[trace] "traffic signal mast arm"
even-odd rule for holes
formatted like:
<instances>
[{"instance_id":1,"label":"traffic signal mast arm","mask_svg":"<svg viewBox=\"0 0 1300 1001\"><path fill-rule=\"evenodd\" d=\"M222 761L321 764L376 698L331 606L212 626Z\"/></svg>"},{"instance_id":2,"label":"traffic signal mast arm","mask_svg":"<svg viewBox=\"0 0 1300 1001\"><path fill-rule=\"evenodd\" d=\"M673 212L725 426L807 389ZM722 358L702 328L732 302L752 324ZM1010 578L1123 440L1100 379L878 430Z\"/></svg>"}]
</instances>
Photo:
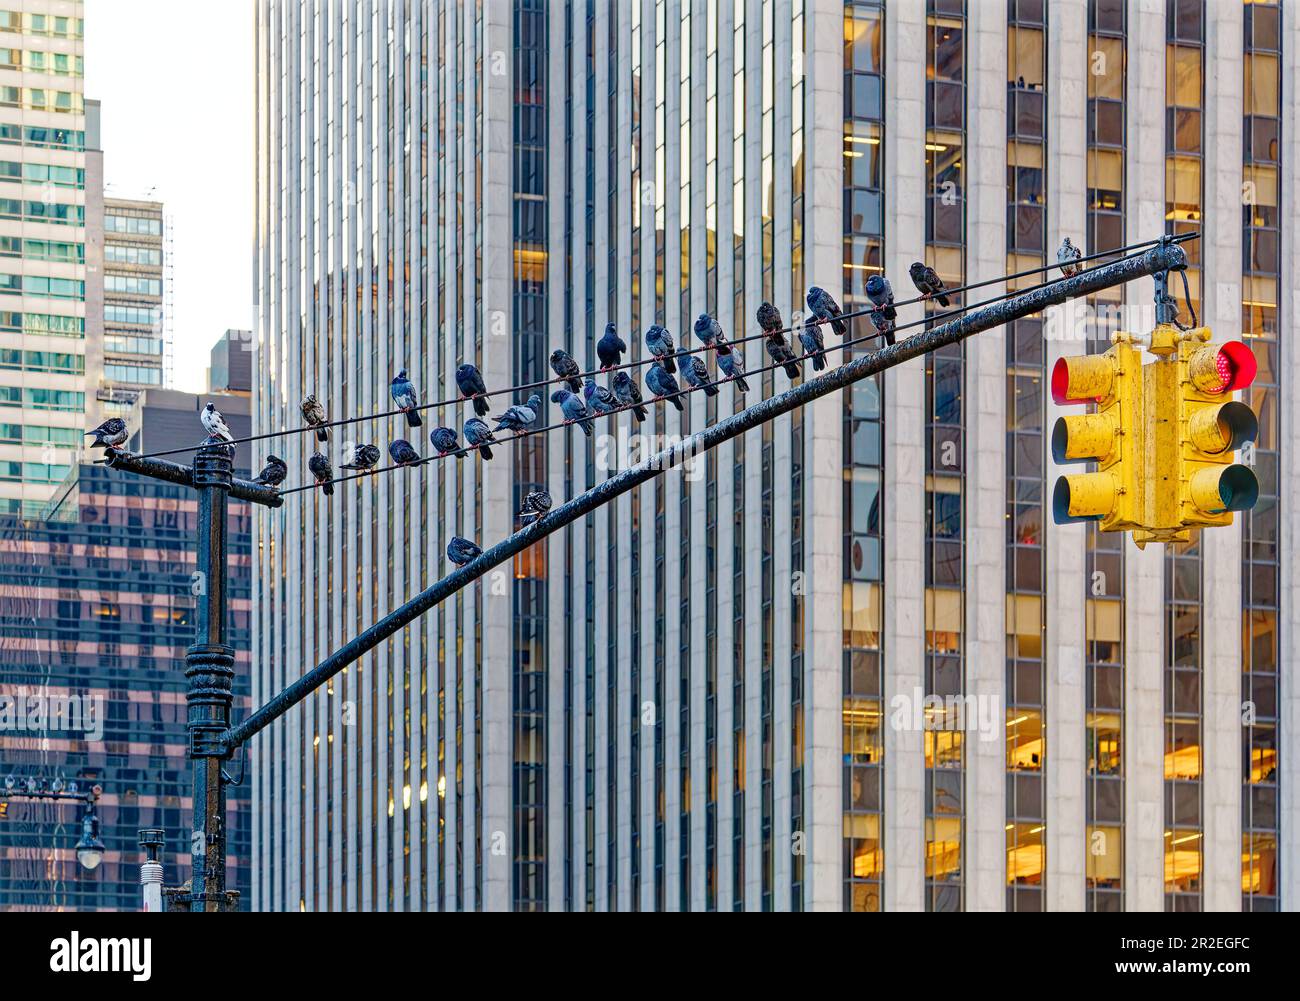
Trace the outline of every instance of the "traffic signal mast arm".
<instances>
[{"instance_id":1,"label":"traffic signal mast arm","mask_svg":"<svg viewBox=\"0 0 1300 1001\"><path fill-rule=\"evenodd\" d=\"M1137 279L1186 266L1186 254L1178 244L1164 243L1147 251L996 303L857 358L697 432L675 449L668 449L599 483L592 489L559 506L426 589L351 640L234 727L226 738L227 747L233 751L368 651L475 580L556 531L682 461L808 403L882 371L978 333L1059 304Z\"/></svg>"}]
</instances>

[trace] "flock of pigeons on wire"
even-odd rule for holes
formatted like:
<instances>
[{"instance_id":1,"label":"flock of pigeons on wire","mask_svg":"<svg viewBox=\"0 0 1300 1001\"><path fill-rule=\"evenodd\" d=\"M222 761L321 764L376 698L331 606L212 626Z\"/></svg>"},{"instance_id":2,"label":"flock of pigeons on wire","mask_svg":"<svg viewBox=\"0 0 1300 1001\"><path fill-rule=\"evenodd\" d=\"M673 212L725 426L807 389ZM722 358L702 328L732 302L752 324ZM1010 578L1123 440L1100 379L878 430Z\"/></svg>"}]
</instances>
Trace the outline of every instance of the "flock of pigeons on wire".
<instances>
[{"instance_id":1,"label":"flock of pigeons on wire","mask_svg":"<svg viewBox=\"0 0 1300 1001\"><path fill-rule=\"evenodd\" d=\"M577 424L590 439L594 434L594 419L628 408L639 424L649 418L644 395L621 361L628 347L611 321L595 345L602 373L614 372L605 388L588 375L583 383L579 365L564 349L553 350L548 361L561 386L549 398L560 407L564 425ZM667 401L683 412L677 373L693 388L715 397L720 383L730 382L743 394L749 390L740 347L727 340L718 321L706 312L695 321L693 333L715 357L721 377L712 379L705 357L678 348L670 331L657 323L645 331L645 346L654 360L644 377L653 402ZM472 404L475 414L463 424L464 446L454 428L439 426L428 437L438 456L462 459L476 450L486 462L493 458L492 447L501 445L496 435L509 431L515 438L537 430L545 412L540 394L533 392L525 404L510 405L489 428L488 389L476 365L462 364L454 375L460 395ZM797 328L797 337L816 372L828 365L822 327L827 324L843 339L849 328L835 298L818 286L807 292L808 318ZM802 375L801 361L783 335L787 331L778 308L764 301L755 313L769 357L792 381ZM872 306L868 315L876 331L889 346L895 343L896 310L892 288L886 276L870 275L864 287ZM404 368L391 380L390 395L411 428L423 427L418 395ZM950 305L946 287L933 268L915 261L908 271L923 300L933 299L944 308ZM339 468L360 473L375 472L382 455L379 446L367 443L350 446ZM113 417L86 434L95 438L90 446L117 450L127 439L125 421ZM321 444L329 441L325 409L313 393L301 400L301 413ZM327 496L333 496L334 469L326 454L315 450L306 463L318 487ZM544 515L553 504L549 492L540 489L525 496L519 518L526 522ZM286 462L270 454L254 483L277 488L289 474ZM448 544L447 557L462 567L483 553L475 542L456 536ZM401 437L388 444L388 455L398 467L424 462L410 441ZM214 439L233 440L221 414L209 402L201 413L201 423ZM1066 238L1056 257L1062 272L1069 277L1082 271L1080 250Z\"/></svg>"}]
</instances>

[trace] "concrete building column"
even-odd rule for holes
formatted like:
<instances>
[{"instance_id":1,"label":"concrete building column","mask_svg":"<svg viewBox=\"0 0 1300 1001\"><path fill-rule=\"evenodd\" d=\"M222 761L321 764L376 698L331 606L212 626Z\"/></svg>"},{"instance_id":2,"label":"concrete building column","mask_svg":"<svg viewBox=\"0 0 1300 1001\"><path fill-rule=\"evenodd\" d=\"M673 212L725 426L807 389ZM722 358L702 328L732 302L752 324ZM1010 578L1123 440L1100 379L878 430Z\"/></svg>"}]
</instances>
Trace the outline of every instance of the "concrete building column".
<instances>
[{"instance_id":1,"label":"concrete building column","mask_svg":"<svg viewBox=\"0 0 1300 1001\"><path fill-rule=\"evenodd\" d=\"M1050 405L1045 410L1044 436L1046 477L1044 503L1046 633L1044 655L1046 668L1045 765L1046 866L1044 907L1048 910L1084 910L1086 873L1085 628L1082 589L1085 566L1085 536L1083 524L1058 526L1049 515L1050 491L1058 476L1069 471L1053 462L1048 439L1056 408ZM1049 10L1047 34L1047 118L1047 258L1049 263L1066 235L1078 246L1086 246L1086 156L1083 138L1087 133L1087 4L1055 4ZM1046 372L1064 355L1080 353L1086 345L1083 311L1078 303L1050 309L1044 318Z\"/></svg>"},{"instance_id":2,"label":"concrete building column","mask_svg":"<svg viewBox=\"0 0 1300 1001\"><path fill-rule=\"evenodd\" d=\"M1006 898L1006 747L1005 742L1006 592L1006 330L997 327L967 341L965 370L966 568L965 617L966 691L979 705L996 704L997 730L990 736L968 729L965 745L966 842L965 847L966 910L1003 911ZM976 2L968 5L966 52L967 110L967 282L979 284L1006 273L1006 102L1007 30L1005 5ZM1005 290L1001 282L978 290L981 298L994 298Z\"/></svg>"},{"instance_id":3,"label":"concrete building column","mask_svg":"<svg viewBox=\"0 0 1300 1001\"><path fill-rule=\"evenodd\" d=\"M925 840L923 732L893 725L891 713L898 698L910 703L924 686L924 547L925 533L924 452L925 360L920 357L885 372L884 552L885 556L883 669L885 694L884 813L885 910L912 911L924 909ZM898 299L909 298L909 264L924 257L925 140L925 9L923 4L896 3L885 6L885 64L890 96L886 102L885 161L886 270ZM921 306L914 305L898 309L899 326L922 319ZM908 711L897 718L913 718Z\"/></svg>"},{"instance_id":4,"label":"concrete building column","mask_svg":"<svg viewBox=\"0 0 1300 1001\"><path fill-rule=\"evenodd\" d=\"M805 456L804 739L805 909L816 911L843 909L842 804L843 516L843 400L837 395L822 398L805 408ZM808 284L819 284L837 294L842 272L843 191L843 8L839 0L806 0L806 71L804 256Z\"/></svg>"},{"instance_id":5,"label":"concrete building column","mask_svg":"<svg viewBox=\"0 0 1300 1001\"><path fill-rule=\"evenodd\" d=\"M1164 545L1153 544L1140 551L1129 537L1126 541L1124 631L1125 669L1123 759L1125 780L1124 867L1125 909L1135 911L1163 910L1164 852L1163 762L1164 746L1163 709L1164 619L1163 576ZM1165 6L1162 0L1130 0L1128 10L1126 108L1128 129L1125 168L1126 232L1131 240L1149 239L1163 232L1164 150ZM1148 278L1130 284L1125 288L1126 330L1146 332L1154 321L1152 280Z\"/></svg>"},{"instance_id":6,"label":"concrete building column","mask_svg":"<svg viewBox=\"0 0 1300 1001\"><path fill-rule=\"evenodd\" d=\"M1201 532L1202 578L1202 741L1203 909L1209 911L1241 910L1241 842L1242 516L1237 515L1232 525ZM1206 4L1205 93L1203 198L1205 223L1200 246L1202 261L1202 324L1212 326L1216 340L1239 337L1241 327L1243 74L1238 68L1243 51L1244 7L1236 3Z\"/></svg>"}]
</instances>

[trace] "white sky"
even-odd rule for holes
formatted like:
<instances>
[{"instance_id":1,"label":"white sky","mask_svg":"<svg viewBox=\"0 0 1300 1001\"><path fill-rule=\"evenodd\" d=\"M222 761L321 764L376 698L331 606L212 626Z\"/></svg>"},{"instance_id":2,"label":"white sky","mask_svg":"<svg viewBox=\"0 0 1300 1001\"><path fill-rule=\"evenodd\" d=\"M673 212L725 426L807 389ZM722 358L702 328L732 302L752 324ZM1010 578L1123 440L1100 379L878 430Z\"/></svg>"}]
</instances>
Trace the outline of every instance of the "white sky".
<instances>
[{"instance_id":1,"label":"white sky","mask_svg":"<svg viewBox=\"0 0 1300 1001\"><path fill-rule=\"evenodd\" d=\"M102 142L109 195L161 199L172 227L175 307L172 315L176 387L193 392L204 390L210 348L227 328L252 328L254 144L253 5L245 0L220 0L199 5L172 0L90 0L85 5L85 95L102 101Z\"/></svg>"}]
</instances>

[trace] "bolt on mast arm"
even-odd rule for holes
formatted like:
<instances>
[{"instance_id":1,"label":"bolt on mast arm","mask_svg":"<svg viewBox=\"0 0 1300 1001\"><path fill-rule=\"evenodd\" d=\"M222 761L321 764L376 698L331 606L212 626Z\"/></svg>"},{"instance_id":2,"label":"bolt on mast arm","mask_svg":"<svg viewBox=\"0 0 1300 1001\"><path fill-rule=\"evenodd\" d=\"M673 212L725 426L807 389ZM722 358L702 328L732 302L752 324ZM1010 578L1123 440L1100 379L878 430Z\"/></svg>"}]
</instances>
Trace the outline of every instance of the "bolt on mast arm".
<instances>
[{"instance_id":1,"label":"bolt on mast arm","mask_svg":"<svg viewBox=\"0 0 1300 1001\"><path fill-rule=\"evenodd\" d=\"M691 457L799 407L877 373L983 331L1041 311L1050 306L1160 272L1185 267L1186 257L1180 246L1170 243L991 305L845 363L835 369L752 406L694 434L683 441L602 482L483 552L479 557L440 580L356 636L229 731L225 745L233 751L349 665L401 629L483 575L563 527Z\"/></svg>"}]
</instances>

